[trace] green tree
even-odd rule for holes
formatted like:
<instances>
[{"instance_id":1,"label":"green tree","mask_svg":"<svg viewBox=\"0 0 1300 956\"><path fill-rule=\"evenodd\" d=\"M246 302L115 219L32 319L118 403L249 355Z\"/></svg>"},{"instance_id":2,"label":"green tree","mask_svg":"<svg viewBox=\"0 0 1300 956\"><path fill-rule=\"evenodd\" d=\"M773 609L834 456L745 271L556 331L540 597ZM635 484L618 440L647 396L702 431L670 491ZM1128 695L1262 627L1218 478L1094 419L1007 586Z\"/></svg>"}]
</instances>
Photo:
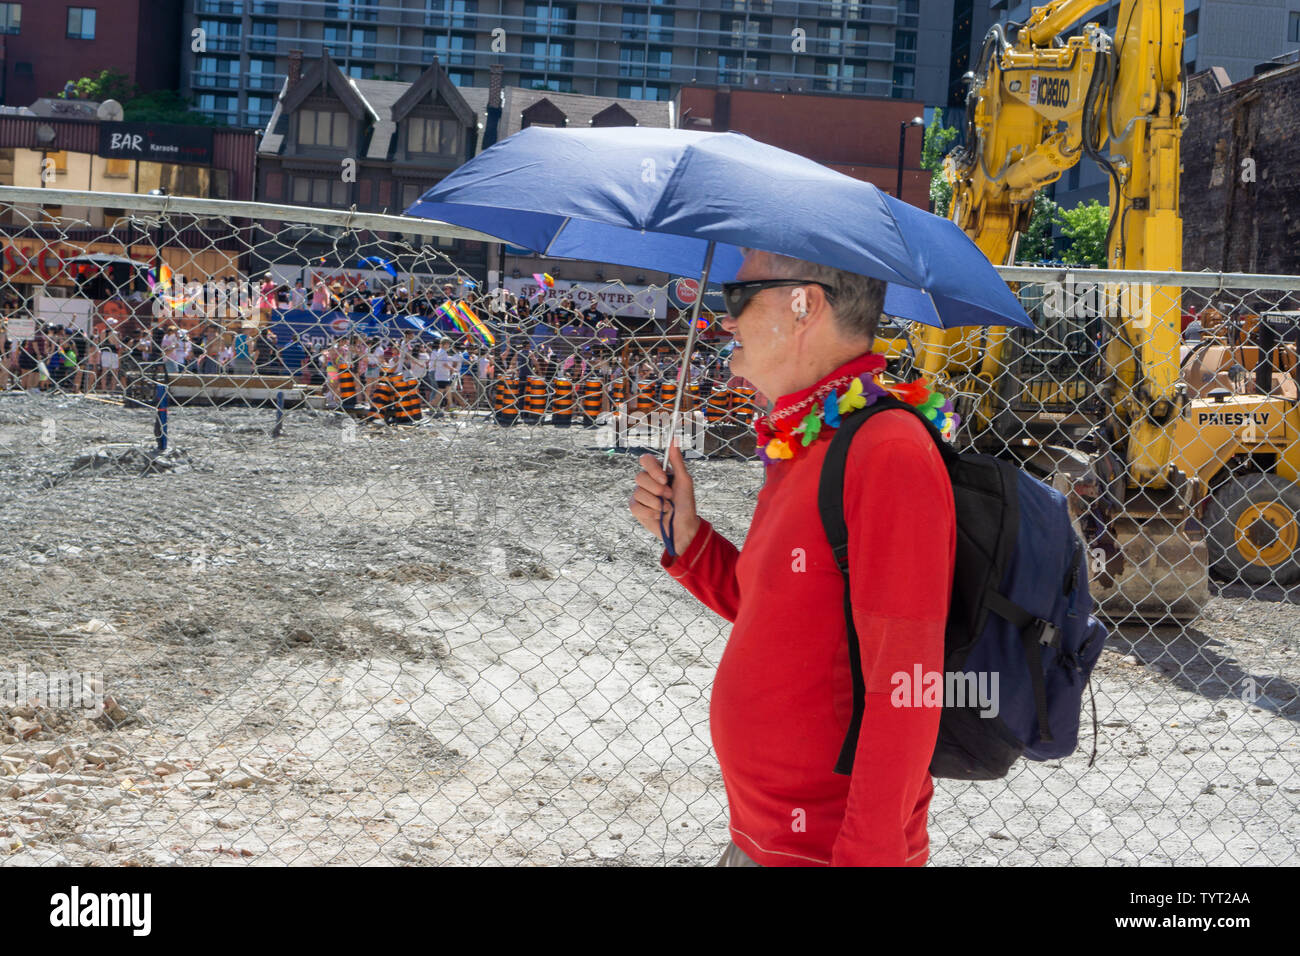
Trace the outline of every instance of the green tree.
<instances>
[{"instance_id":1,"label":"green tree","mask_svg":"<svg viewBox=\"0 0 1300 956\"><path fill-rule=\"evenodd\" d=\"M942 173L943 161L958 136L957 128L944 126L940 119L940 111L936 110L930 124L924 132L921 164L924 169L931 171L930 196L934 212L938 215L947 217L952 194L952 187L944 179Z\"/></svg>"},{"instance_id":2,"label":"green tree","mask_svg":"<svg viewBox=\"0 0 1300 956\"><path fill-rule=\"evenodd\" d=\"M1059 206L1047 194L1045 190L1040 190L1034 195L1033 207L1028 227L1021 236L1016 251L1017 261L1033 262L1056 259L1052 235L1053 229L1060 221L1061 212Z\"/></svg>"},{"instance_id":3,"label":"green tree","mask_svg":"<svg viewBox=\"0 0 1300 956\"><path fill-rule=\"evenodd\" d=\"M138 88L124 72L113 68L101 70L98 74L83 77L73 81L74 93L72 98L100 102L110 98L124 103L138 94ZM67 98L65 89L56 95L60 98Z\"/></svg>"},{"instance_id":4,"label":"green tree","mask_svg":"<svg viewBox=\"0 0 1300 956\"><path fill-rule=\"evenodd\" d=\"M96 74L80 78L73 83L75 98L98 102L112 98L122 104L125 121L203 125L225 125L221 121L194 110L192 102L173 90L159 90L145 93L122 72L115 69L105 69Z\"/></svg>"},{"instance_id":5,"label":"green tree","mask_svg":"<svg viewBox=\"0 0 1300 956\"><path fill-rule=\"evenodd\" d=\"M1094 199L1070 209L1061 211L1062 236L1069 242L1064 257L1071 265L1094 265L1105 268L1107 258L1106 235L1109 223L1109 208Z\"/></svg>"},{"instance_id":6,"label":"green tree","mask_svg":"<svg viewBox=\"0 0 1300 956\"><path fill-rule=\"evenodd\" d=\"M133 122L172 123L198 125L225 125L212 117L194 110L190 101L173 90L160 90L138 95L124 104L124 120Z\"/></svg>"}]
</instances>

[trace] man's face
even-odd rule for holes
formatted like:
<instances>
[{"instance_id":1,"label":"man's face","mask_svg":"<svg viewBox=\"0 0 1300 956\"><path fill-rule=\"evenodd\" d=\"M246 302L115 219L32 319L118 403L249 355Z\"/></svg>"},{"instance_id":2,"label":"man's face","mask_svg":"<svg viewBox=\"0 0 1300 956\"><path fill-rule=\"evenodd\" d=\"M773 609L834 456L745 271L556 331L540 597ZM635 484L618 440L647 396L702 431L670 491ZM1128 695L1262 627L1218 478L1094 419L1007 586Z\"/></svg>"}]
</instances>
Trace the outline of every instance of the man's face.
<instances>
[{"instance_id":1,"label":"man's face","mask_svg":"<svg viewBox=\"0 0 1300 956\"><path fill-rule=\"evenodd\" d=\"M776 287L761 290L749 300L738 318L727 315L721 320L722 327L733 335L735 343L730 360L731 372L750 381L763 393L769 395L782 395L783 370L788 367L793 339L795 312L791 309L793 287ZM756 252L747 255L736 277L737 281L776 278L770 271L764 254Z\"/></svg>"}]
</instances>

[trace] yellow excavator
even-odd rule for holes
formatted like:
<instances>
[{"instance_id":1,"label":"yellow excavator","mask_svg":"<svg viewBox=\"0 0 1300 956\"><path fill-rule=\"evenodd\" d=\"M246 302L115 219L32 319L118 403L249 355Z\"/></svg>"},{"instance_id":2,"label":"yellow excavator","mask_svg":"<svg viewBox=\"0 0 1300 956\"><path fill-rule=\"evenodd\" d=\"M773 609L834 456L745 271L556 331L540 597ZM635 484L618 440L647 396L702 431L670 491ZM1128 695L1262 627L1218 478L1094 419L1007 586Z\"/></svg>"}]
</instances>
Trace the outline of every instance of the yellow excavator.
<instances>
[{"instance_id":1,"label":"yellow excavator","mask_svg":"<svg viewBox=\"0 0 1300 956\"><path fill-rule=\"evenodd\" d=\"M1094 596L1111 620L1193 619L1209 598L1209 569L1252 583L1300 580L1300 500L1292 486L1298 467L1295 402L1280 394L1189 396L1180 368L1182 289L1151 284L1149 276L1089 283L1084 269L1065 280L1020 288L1022 298L1039 298L1039 333L912 327L915 368L953 395L964 418L962 441L991 454L1010 455L1066 493L1090 552ZM993 26L969 80L964 143L945 159L944 173L954 190L948 214L995 264L1013 265L1018 238L1028 227L1035 193L1085 157L1096 162L1109 177L1108 267L1115 270L1180 271L1182 235L1179 201L1183 28L1182 0L1123 0L1113 34L1092 21L1065 38L1061 35L1102 5L1093 0L1057 0L1033 10L1026 22Z\"/></svg>"}]
</instances>

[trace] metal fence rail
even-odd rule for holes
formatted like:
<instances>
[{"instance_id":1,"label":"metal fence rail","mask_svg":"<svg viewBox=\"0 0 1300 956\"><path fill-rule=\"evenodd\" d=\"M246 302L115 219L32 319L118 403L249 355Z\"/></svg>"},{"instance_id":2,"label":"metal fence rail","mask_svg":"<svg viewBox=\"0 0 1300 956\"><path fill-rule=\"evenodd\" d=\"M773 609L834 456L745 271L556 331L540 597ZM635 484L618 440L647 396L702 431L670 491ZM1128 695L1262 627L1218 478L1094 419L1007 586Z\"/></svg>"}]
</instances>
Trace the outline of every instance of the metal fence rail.
<instances>
[{"instance_id":1,"label":"metal fence rail","mask_svg":"<svg viewBox=\"0 0 1300 956\"><path fill-rule=\"evenodd\" d=\"M459 284L456 296L495 340L484 346L477 325L437 331L436 290L462 270L426 238L491 236L403 217L244 203L0 187L0 241L21 252L0 279L0 311L7 326L0 407L0 863L712 863L727 840L726 798L709 739L707 699L729 627L661 572L658 546L627 515L636 447L657 445L683 331L664 314L602 332L559 290L549 325L537 302L508 303ZM1172 338L1181 398L1169 455L1189 481L1187 530L1204 555L1200 575L1147 574L1151 601L1196 603L1195 614L1118 622L1095 674L1098 758L1090 768L1091 714L1072 758L1018 765L1005 781L937 784L929 825L935 864L1297 863L1300 545L1294 333L1298 277L1004 268L1040 331L1006 338L992 382L955 359L932 379L967 409L960 441L1016 460L1068 492L1087 483L1062 463L1124 450L1103 434L1126 352L1124 324L1089 287L1150 288L1155 321L1195 313L1201 332ZM688 400L691 467L702 512L732 541L742 542L762 476L749 426L766 399L729 374L718 343L705 342ZM1089 499L1079 513L1099 594L1135 575L1090 521L1102 506ZM924 331L897 326L880 335L895 374L910 379L926 365ZM445 391L421 327L469 343ZM303 277L303 299L268 301L260 277L273 269L277 282ZM367 277L385 315L348 312L355 279ZM1171 505L1164 492L1138 490L1126 504ZM364 257L389 263L400 279L354 267ZM41 205L89 211L85 218L50 220ZM209 242L175 246L182 230L206 230ZM103 266L106 256L141 259L143 267ZM174 277L156 269L157 243Z\"/></svg>"}]
</instances>

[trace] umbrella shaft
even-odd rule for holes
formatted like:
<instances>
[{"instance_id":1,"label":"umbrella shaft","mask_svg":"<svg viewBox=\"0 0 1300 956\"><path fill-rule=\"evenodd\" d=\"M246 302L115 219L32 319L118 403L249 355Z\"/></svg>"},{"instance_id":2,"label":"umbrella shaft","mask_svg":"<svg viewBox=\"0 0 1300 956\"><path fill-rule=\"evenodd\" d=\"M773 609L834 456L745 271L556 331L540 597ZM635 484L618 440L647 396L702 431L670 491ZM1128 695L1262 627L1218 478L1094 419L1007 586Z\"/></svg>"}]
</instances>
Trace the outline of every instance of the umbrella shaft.
<instances>
[{"instance_id":1,"label":"umbrella shaft","mask_svg":"<svg viewBox=\"0 0 1300 956\"><path fill-rule=\"evenodd\" d=\"M682 401L685 394L690 359L697 335L697 322L708 281L715 245L711 240L707 247L698 292L692 308L688 326L688 333L677 378L677 386L665 441L662 464L666 467L672 440L677 431Z\"/></svg>"}]
</instances>

